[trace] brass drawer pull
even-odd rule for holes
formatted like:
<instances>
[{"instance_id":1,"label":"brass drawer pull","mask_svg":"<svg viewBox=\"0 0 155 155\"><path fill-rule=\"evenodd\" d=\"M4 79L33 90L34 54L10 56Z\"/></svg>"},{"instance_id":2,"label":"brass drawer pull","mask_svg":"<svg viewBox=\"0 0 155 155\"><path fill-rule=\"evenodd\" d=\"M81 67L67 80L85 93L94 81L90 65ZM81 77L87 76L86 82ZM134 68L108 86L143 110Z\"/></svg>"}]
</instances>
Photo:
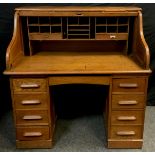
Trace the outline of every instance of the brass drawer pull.
<instances>
[{"instance_id":1,"label":"brass drawer pull","mask_svg":"<svg viewBox=\"0 0 155 155\"><path fill-rule=\"evenodd\" d=\"M138 86L138 84L136 83L120 83L119 86L121 88L137 88Z\"/></svg>"},{"instance_id":2,"label":"brass drawer pull","mask_svg":"<svg viewBox=\"0 0 155 155\"><path fill-rule=\"evenodd\" d=\"M117 120L122 121L132 121L136 120L136 117L134 116L121 116L117 117Z\"/></svg>"},{"instance_id":3,"label":"brass drawer pull","mask_svg":"<svg viewBox=\"0 0 155 155\"><path fill-rule=\"evenodd\" d=\"M116 35L110 35L110 39L115 39L116 37Z\"/></svg>"},{"instance_id":4,"label":"brass drawer pull","mask_svg":"<svg viewBox=\"0 0 155 155\"><path fill-rule=\"evenodd\" d=\"M40 132L26 132L22 135L25 137L38 137L42 136L42 133Z\"/></svg>"},{"instance_id":5,"label":"brass drawer pull","mask_svg":"<svg viewBox=\"0 0 155 155\"><path fill-rule=\"evenodd\" d=\"M21 83L20 88L26 89L27 87L27 89L30 88L39 88L41 86L38 84L22 84Z\"/></svg>"},{"instance_id":6,"label":"brass drawer pull","mask_svg":"<svg viewBox=\"0 0 155 155\"><path fill-rule=\"evenodd\" d=\"M27 115L22 118L24 120L41 120L42 118L42 116L36 115Z\"/></svg>"},{"instance_id":7,"label":"brass drawer pull","mask_svg":"<svg viewBox=\"0 0 155 155\"><path fill-rule=\"evenodd\" d=\"M39 100L24 100L20 103L23 105L34 105L41 104L41 101Z\"/></svg>"},{"instance_id":8,"label":"brass drawer pull","mask_svg":"<svg viewBox=\"0 0 155 155\"><path fill-rule=\"evenodd\" d=\"M138 104L138 102L134 100L129 100L131 101L119 101L118 104L121 105L134 105Z\"/></svg>"},{"instance_id":9,"label":"brass drawer pull","mask_svg":"<svg viewBox=\"0 0 155 155\"><path fill-rule=\"evenodd\" d=\"M135 131L118 131L116 134L119 136L131 136L135 135Z\"/></svg>"}]
</instances>

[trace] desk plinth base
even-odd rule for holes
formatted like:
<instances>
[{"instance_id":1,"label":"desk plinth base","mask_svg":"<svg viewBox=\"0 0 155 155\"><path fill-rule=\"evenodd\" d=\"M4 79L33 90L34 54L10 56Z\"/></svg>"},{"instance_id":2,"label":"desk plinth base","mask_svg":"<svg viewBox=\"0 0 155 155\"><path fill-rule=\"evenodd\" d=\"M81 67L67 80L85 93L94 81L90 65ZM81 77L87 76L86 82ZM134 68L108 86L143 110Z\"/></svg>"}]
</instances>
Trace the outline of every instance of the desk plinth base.
<instances>
[{"instance_id":1,"label":"desk plinth base","mask_svg":"<svg viewBox=\"0 0 155 155\"><path fill-rule=\"evenodd\" d=\"M16 140L16 148L27 148L25 149L30 148L52 148L53 144L52 140L45 140L31 141L22 141Z\"/></svg>"},{"instance_id":2,"label":"desk plinth base","mask_svg":"<svg viewBox=\"0 0 155 155\"><path fill-rule=\"evenodd\" d=\"M121 149L121 148L130 149L141 149L143 144L143 140L141 139L126 140L115 140L111 139L109 140L108 141L108 148L112 148L112 149L116 148Z\"/></svg>"}]
</instances>

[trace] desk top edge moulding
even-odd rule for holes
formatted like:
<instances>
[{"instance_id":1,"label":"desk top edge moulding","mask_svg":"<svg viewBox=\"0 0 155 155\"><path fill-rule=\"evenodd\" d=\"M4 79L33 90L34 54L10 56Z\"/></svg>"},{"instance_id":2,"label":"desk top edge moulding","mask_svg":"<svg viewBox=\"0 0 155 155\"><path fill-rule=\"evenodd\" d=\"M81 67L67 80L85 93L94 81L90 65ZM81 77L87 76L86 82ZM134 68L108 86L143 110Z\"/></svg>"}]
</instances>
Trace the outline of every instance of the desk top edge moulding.
<instances>
[{"instance_id":1,"label":"desk top edge moulding","mask_svg":"<svg viewBox=\"0 0 155 155\"><path fill-rule=\"evenodd\" d=\"M107 85L109 92L107 96L107 100L105 113L107 137L107 148L141 148L143 143L143 137L144 121L147 92L148 78L151 72L149 67L150 61L150 56L149 49L144 37L143 30L142 9L137 7L119 7L85 6L36 6L34 7L21 7L15 9L14 22L14 30L12 39L7 49L6 56L6 69L3 74L10 76L10 85L12 96L12 101L16 131L16 144L17 148L51 148L53 144L53 136L55 127L56 115L54 107L50 97L50 91L49 86L63 84L94 84Z\"/></svg>"}]
</instances>

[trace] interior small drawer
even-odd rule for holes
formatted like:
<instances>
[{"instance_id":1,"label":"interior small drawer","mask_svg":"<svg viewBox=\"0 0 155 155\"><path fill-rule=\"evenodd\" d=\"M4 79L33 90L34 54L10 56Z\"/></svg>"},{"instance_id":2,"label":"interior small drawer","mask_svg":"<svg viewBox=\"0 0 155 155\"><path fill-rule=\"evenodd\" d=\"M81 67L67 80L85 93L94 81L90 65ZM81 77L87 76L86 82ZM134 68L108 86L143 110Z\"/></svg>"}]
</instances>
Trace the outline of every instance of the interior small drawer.
<instances>
[{"instance_id":1,"label":"interior small drawer","mask_svg":"<svg viewBox=\"0 0 155 155\"><path fill-rule=\"evenodd\" d=\"M143 135L143 126L135 126L137 125L130 126L126 125L128 126L121 126L117 125L119 126L111 126L110 137L112 139L142 139Z\"/></svg>"},{"instance_id":2,"label":"interior small drawer","mask_svg":"<svg viewBox=\"0 0 155 155\"><path fill-rule=\"evenodd\" d=\"M113 79L112 86L112 91L115 92L144 92L146 88L146 79L144 78L123 78L121 79Z\"/></svg>"},{"instance_id":3,"label":"interior small drawer","mask_svg":"<svg viewBox=\"0 0 155 155\"><path fill-rule=\"evenodd\" d=\"M143 125L144 119L144 114L143 110L139 111L141 110L133 111L125 110L123 111L112 111L111 116L111 124L114 125L130 125L134 124L139 125Z\"/></svg>"},{"instance_id":4,"label":"interior small drawer","mask_svg":"<svg viewBox=\"0 0 155 155\"><path fill-rule=\"evenodd\" d=\"M14 93L23 92L46 92L47 90L47 81L46 79L36 78L22 78L24 79L16 78L18 79L14 79L12 80Z\"/></svg>"},{"instance_id":5,"label":"interior small drawer","mask_svg":"<svg viewBox=\"0 0 155 155\"><path fill-rule=\"evenodd\" d=\"M13 95L13 99L14 103L16 109L38 109L36 108L43 109L47 109L49 101L47 93L40 93L36 94L17 94Z\"/></svg>"},{"instance_id":6,"label":"interior small drawer","mask_svg":"<svg viewBox=\"0 0 155 155\"><path fill-rule=\"evenodd\" d=\"M57 40L62 39L62 33L30 33L29 35L29 39L32 40Z\"/></svg>"},{"instance_id":7,"label":"interior small drawer","mask_svg":"<svg viewBox=\"0 0 155 155\"><path fill-rule=\"evenodd\" d=\"M33 127L35 126L32 126L28 127L17 127L16 130L16 139L19 140L46 140L50 139L50 131L48 126L44 127L43 126L39 126Z\"/></svg>"},{"instance_id":8,"label":"interior small drawer","mask_svg":"<svg viewBox=\"0 0 155 155\"><path fill-rule=\"evenodd\" d=\"M134 108L132 109L136 108L134 109L140 108L144 108L145 106L145 95L135 94L113 94L112 97L112 109L129 109Z\"/></svg>"},{"instance_id":9,"label":"interior small drawer","mask_svg":"<svg viewBox=\"0 0 155 155\"><path fill-rule=\"evenodd\" d=\"M49 115L47 110L17 110L16 113L16 124L19 125L48 125L49 123Z\"/></svg>"},{"instance_id":10,"label":"interior small drawer","mask_svg":"<svg viewBox=\"0 0 155 155\"><path fill-rule=\"evenodd\" d=\"M96 39L99 40L127 40L128 38L128 33L96 33Z\"/></svg>"}]
</instances>

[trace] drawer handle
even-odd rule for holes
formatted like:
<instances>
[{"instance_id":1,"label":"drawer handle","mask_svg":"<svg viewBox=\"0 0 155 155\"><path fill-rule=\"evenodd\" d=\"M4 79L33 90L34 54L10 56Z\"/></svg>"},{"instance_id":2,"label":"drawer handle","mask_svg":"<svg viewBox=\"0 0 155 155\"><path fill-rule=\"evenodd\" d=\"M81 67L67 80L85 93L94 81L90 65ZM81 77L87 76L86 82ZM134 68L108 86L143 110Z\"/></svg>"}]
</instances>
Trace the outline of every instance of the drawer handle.
<instances>
[{"instance_id":1,"label":"drawer handle","mask_svg":"<svg viewBox=\"0 0 155 155\"><path fill-rule=\"evenodd\" d=\"M76 13L76 16L83 16L83 14L81 13Z\"/></svg>"},{"instance_id":2,"label":"drawer handle","mask_svg":"<svg viewBox=\"0 0 155 155\"><path fill-rule=\"evenodd\" d=\"M136 83L120 83L119 86L121 88L137 88L138 86L138 84Z\"/></svg>"},{"instance_id":3,"label":"drawer handle","mask_svg":"<svg viewBox=\"0 0 155 155\"><path fill-rule=\"evenodd\" d=\"M25 137L38 137L42 136L42 133L40 132L26 132L22 135Z\"/></svg>"},{"instance_id":4,"label":"drawer handle","mask_svg":"<svg viewBox=\"0 0 155 155\"><path fill-rule=\"evenodd\" d=\"M42 118L42 116L36 115L27 115L22 118L24 120L41 120Z\"/></svg>"},{"instance_id":5,"label":"drawer handle","mask_svg":"<svg viewBox=\"0 0 155 155\"><path fill-rule=\"evenodd\" d=\"M39 100L24 100L20 103L23 105L34 105L41 104L41 101Z\"/></svg>"},{"instance_id":6,"label":"drawer handle","mask_svg":"<svg viewBox=\"0 0 155 155\"><path fill-rule=\"evenodd\" d=\"M136 117L134 116L121 116L117 117L117 120L122 121L132 121L136 120Z\"/></svg>"},{"instance_id":7,"label":"drawer handle","mask_svg":"<svg viewBox=\"0 0 155 155\"><path fill-rule=\"evenodd\" d=\"M49 35L44 35L45 38L49 38Z\"/></svg>"},{"instance_id":8,"label":"drawer handle","mask_svg":"<svg viewBox=\"0 0 155 155\"><path fill-rule=\"evenodd\" d=\"M138 104L138 102L134 100L129 100L131 101L119 101L118 104L121 105L134 105Z\"/></svg>"},{"instance_id":9,"label":"drawer handle","mask_svg":"<svg viewBox=\"0 0 155 155\"><path fill-rule=\"evenodd\" d=\"M110 35L110 39L115 39L116 37L116 35Z\"/></svg>"},{"instance_id":10,"label":"drawer handle","mask_svg":"<svg viewBox=\"0 0 155 155\"><path fill-rule=\"evenodd\" d=\"M135 135L135 131L118 131L116 134L120 136L131 136Z\"/></svg>"},{"instance_id":11,"label":"drawer handle","mask_svg":"<svg viewBox=\"0 0 155 155\"><path fill-rule=\"evenodd\" d=\"M25 89L28 88L39 88L41 86L38 84L21 84L20 87L21 88Z\"/></svg>"}]
</instances>

